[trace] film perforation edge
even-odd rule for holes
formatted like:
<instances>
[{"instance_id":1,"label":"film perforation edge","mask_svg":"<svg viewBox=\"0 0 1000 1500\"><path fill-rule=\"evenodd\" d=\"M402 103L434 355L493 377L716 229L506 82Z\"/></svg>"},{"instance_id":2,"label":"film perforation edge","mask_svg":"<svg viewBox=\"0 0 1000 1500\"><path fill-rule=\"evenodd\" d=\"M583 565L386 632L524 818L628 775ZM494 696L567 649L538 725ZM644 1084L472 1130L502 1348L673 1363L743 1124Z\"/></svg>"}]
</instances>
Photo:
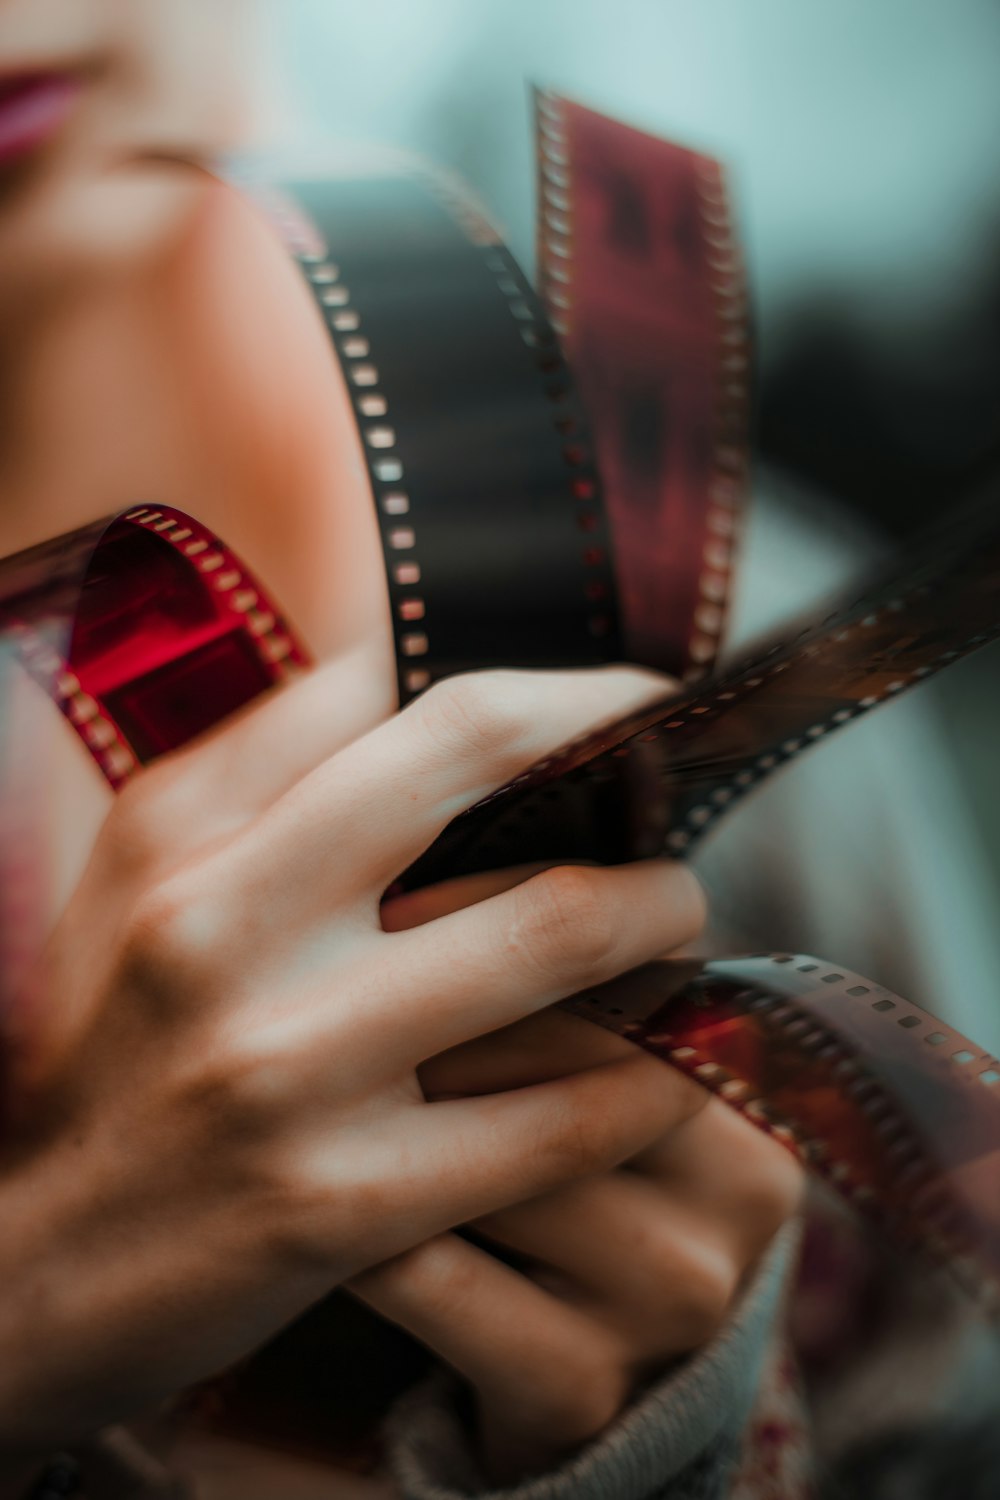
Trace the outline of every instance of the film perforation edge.
<instances>
[{"instance_id":1,"label":"film perforation edge","mask_svg":"<svg viewBox=\"0 0 1000 1500\"><path fill-rule=\"evenodd\" d=\"M653 617L647 596L653 581L647 561L617 549L616 563L627 657L668 671L688 684L702 680L712 668L724 628L748 482L749 362L747 290L719 163L613 122L602 121L603 168L609 169L609 151L622 172L629 153L621 141L642 138L646 149L662 156L661 169L680 165L697 201L697 228L702 250L696 267L687 266L684 292L666 278L646 315L668 305L707 303L695 340L689 329L664 367L677 379L686 359L708 360L711 375L697 420L685 409L685 433L672 437L697 467L702 425L712 453L709 466L699 480L697 501L669 464L658 480L662 495L657 519L651 522L647 506L641 507L645 524L652 527L654 548L668 550L663 521L672 514L671 547L683 546L686 567L682 571L695 587L691 597ZM631 486L624 472L620 421L590 386L594 366L614 363L618 394L629 385L637 367L623 360L621 325L617 331L605 298L593 286L594 223L578 253L580 121L599 119L584 107L550 90L534 89L538 287L578 379L601 459L613 532L633 530ZM636 194L653 193L649 180L637 181ZM697 539L690 535L692 510L698 510ZM581 284L580 256L587 272Z\"/></svg>"},{"instance_id":2,"label":"film perforation edge","mask_svg":"<svg viewBox=\"0 0 1000 1500\"><path fill-rule=\"evenodd\" d=\"M707 261L717 302L714 371L718 390L713 470L707 485L705 527L708 538L698 579L699 592L688 649L692 664L684 680L701 681L714 663L730 612L735 555L740 543L743 516L748 502L750 383L749 293L736 234L725 172L719 162L700 155L695 161L702 234L709 251Z\"/></svg>"},{"instance_id":3,"label":"film perforation edge","mask_svg":"<svg viewBox=\"0 0 1000 1500\"><path fill-rule=\"evenodd\" d=\"M262 680L249 696L255 696L264 684L275 685L290 680L306 663L306 655L262 586L236 556L212 531L176 507L146 507L131 508L108 521L95 540L88 574L126 527L149 538L150 546L168 548L182 559L193 594L199 589L228 612L234 632L247 642L262 671ZM71 726L113 790L119 791L143 763L118 716L111 710L100 691L89 688L95 662L79 659L74 634L63 655L43 638L29 621L3 620L2 629L12 635L16 654L27 674L47 693ZM154 665L159 673L184 664L187 652L183 645ZM141 672L132 685L143 680Z\"/></svg>"},{"instance_id":4,"label":"film perforation edge","mask_svg":"<svg viewBox=\"0 0 1000 1500\"><path fill-rule=\"evenodd\" d=\"M387 571L391 614L401 702L424 690L433 680L433 671L420 660L433 654L433 614L428 619L426 591L423 587L418 527L419 517L412 514L412 497L406 485L406 459L398 453L394 429L386 424L373 430L391 434L391 439L375 446L370 423L378 408L382 417L389 418L389 401L381 386L379 364L364 331L360 313L352 306L349 289L345 287L322 232L299 205L289 198L287 214L302 219L314 248L298 259L334 344L351 401L367 467L386 558L391 559Z\"/></svg>"},{"instance_id":5,"label":"film perforation edge","mask_svg":"<svg viewBox=\"0 0 1000 1500\"><path fill-rule=\"evenodd\" d=\"M503 242L454 175L408 163L379 181L381 190L391 192L395 183L406 183L445 218L488 276L498 307L504 307L508 333L514 333L524 351L525 369L531 369L541 409L549 413L551 465L559 464L559 505L576 542L555 561L566 579L572 573L583 638L574 646L574 660L608 661L620 657L617 609L612 580L612 545L586 420L543 306ZM357 370L346 363L355 350L334 338L335 351L345 371L378 511L388 571L401 704L445 672L490 665L492 660L465 659L457 667L446 660L460 637L467 636L447 607L447 631L443 631L442 597L457 593L455 578L441 578L440 546L434 555L438 566L432 581L422 559L427 549L428 501L440 512L433 495L424 493L421 512L418 482L406 477L414 459L401 435L393 453L373 459L365 409L377 382L377 396L388 413L396 397L385 372L387 331L384 327L365 353L373 363L361 367L370 392L357 396ZM270 215L287 240L315 294L317 276L328 284L334 274L341 286L357 274L339 240L329 241L325 226L338 207L339 180L311 179L309 202L300 201L301 184L286 182L279 189L264 187L261 201L285 199L285 209ZM542 620L551 621L551 603L543 598L533 605L542 616L534 630L523 627L522 636L533 636L532 656L517 665L532 665L544 635ZM385 485L400 486L410 510L404 524L388 525L384 508L400 496ZM405 629L406 611L417 609L428 628ZM399 590L420 585L419 598L399 597ZM370 316L354 297L350 305L359 319ZM470 493L476 493L478 473L467 475ZM563 642L557 664L569 664ZM438 409L450 409L444 388ZM515 594L508 602L508 614L522 598ZM381 442L388 443L391 430L377 432ZM405 256L399 251L400 272L405 271ZM337 227L343 235L343 217L337 215ZM489 587L504 586L499 577Z\"/></svg>"},{"instance_id":6,"label":"film perforation edge","mask_svg":"<svg viewBox=\"0 0 1000 1500\"><path fill-rule=\"evenodd\" d=\"M618 634L617 611L611 584L613 541L607 521L600 474L595 462L589 424L559 338L566 331L571 292L568 287L559 297L537 293L477 198L458 175L424 163L415 172L484 255L486 266L491 271L524 343L535 352L538 379L552 408L552 426L560 436L562 454L566 463L568 498L574 505L581 534L579 552L585 598L590 606L588 627L594 639L614 639Z\"/></svg>"},{"instance_id":7,"label":"film perforation edge","mask_svg":"<svg viewBox=\"0 0 1000 1500\"><path fill-rule=\"evenodd\" d=\"M1000 1247L996 1207L977 1220L975 1183L951 1175L951 1168L962 1165L935 1136L933 1124L917 1127L913 1101L953 1111L970 1107L978 1118L980 1143L996 1146L997 1095L966 1080L964 1089L947 1081L961 1072L961 1065L925 1063L907 1100L892 1085L898 1075L883 1063L874 1041L886 1014L876 1007L890 996L884 988L810 956L774 953L705 962L664 961L563 1002L562 1007L635 1043L690 1076L784 1146L900 1248L919 1251L946 1268L989 1316L1000 1317ZM919 1066L921 1039L896 1028L894 1040ZM855 1007L851 1034L831 1018L831 997L842 1006ZM754 1017L759 1041L734 1048L733 1033ZM835 1079L839 1102L832 1114L816 1104ZM957 1056L966 1039L945 1027ZM894 1005L910 1014L918 1009L893 996ZM790 991L786 964L801 990ZM993 1181L987 1161L979 1184ZM721 1053L713 1037L729 1033ZM814 1008L820 993L827 1009L821 1014ZM759 1077L750 1065L755 1058L764 1072ZM920 1012L925 1027L939 1024Z\"/></svg>"}]
</instances>

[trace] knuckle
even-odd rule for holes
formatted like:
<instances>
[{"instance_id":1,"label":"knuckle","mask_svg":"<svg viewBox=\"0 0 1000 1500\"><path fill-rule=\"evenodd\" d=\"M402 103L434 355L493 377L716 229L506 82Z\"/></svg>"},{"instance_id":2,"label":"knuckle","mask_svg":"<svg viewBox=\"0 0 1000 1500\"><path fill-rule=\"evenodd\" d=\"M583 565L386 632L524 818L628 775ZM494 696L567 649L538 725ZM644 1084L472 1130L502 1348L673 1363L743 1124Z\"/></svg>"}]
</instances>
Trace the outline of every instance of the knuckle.
<instances>
[{"instance_id":1,"label":"knuckle","mask_svg":"<svg viewBox=\"0 0 1000 1500\"><path fill-rule=\"evenodd\" d=\"M474 1257L455 1253L455 1247L448 1236L439 1236L403 1254L393 1265L393 1275L401 1292L410 1304L418 1304L434 1323L450 1322L475 1306L481 1295L481 1286Z\"/></svg>"},{"instance_id":2,"label":"knuckle","mask_svg":"<svg viewBox=\"0 0 1000 1500\"><path fill-rule=\"evenodd\" d=\"M713 1143L712 1149L722 1154L720 1159L739 1163L724 1178L728 1222L733 1240L748 1260L753 1259L788 1219L800 1209L806 1178L802 1164L781 1141L755 1127L749 1120L730 1111L720 1099L711 1099L706 1106L705 1126Z\"/></svg>"},{"instance_id":3,"label":"knuckle","mask_svg":"<svg viewBox=\"0 0 1000 1500\"><path fill-rule=\"evenodd\" d=\"M252 1137L269 1130L281 1119L298 1092L298 1079L293 1060L256 1039L226 1037L222 1042L203 1048L201 1059L186 1082L188 1099L229 1135Z\"/></svg>"},{"instance_id":4,"label":"knuckle","mask_svg":"<svg viewBox=\"0 0 1000 1500\"><path fill-rule=\"evenodd\" d=\"M628 1396L627 1381L623 1370L603 1367L591 1373L585 1368L575 1375L575 1419L577 1427L577 1441L586 1440L595 1436L614 1421L626 1403Z\"/></svg>"},{"instance_id":5,"label":"knuckle","mask_svg":"<svg viewBox=\"0 0 1000 1500\"><path fill-rule=\"evenodd\" d=\"M761 1142L770 1149L755 1171L747 1174L741 1183L739 1207L740 1226L755 1244L766 1243L800 1208L805 1177L802 1167L784 1147L761 1136Z\"/></svg>"},{"instance_id":6,"label":"knuckle","mask_svg":"<svg viewBox=\"0 0 1000 1500\"><path fill-rule=\"evenodd\" d=\"M516 687L518 673L499 670L459 675L435 684L420 700L425 727L433 742L450 756L456 753L499 756L514 754L526 741L530 724Z\"/></svg>"},{"instance_id":7,"label":"knuckle","mask_svg":"<svg viewBox=\"0 0 1000 1500\"><path fill-rule=\"evenodd\" d=\"M612 1355L601 1338L576 1339L569 1361L562 1350L561 1358L550 1360L550 1368L541 1366L546 1395L539 1405L546 1431L567 1446L576 1446L594 1438L615 1420L627 1402L629 1394L628 1374L621 1361ZM573 1372L567 1378L567 1366Z\"/></svg>"},{"instance_id":8,"label":"knuckle","mask_svg":"<svg viewBox=\"0 0 1000 1500\"><path fill-rule=\"evenodd\" d=\"M285 1153L261 1153L261 1161L253 1170L256 1203L265 1205L268 1242L273 1260L298 1270L324 1269L337 1260L348 1257L353 1243L350 1224L341 1204L337 1203L327 1181L300 1163L291 1163ZM255 1207L255 1217L261 1211Z\"/></svg>"},{"instance_id":9,"label":"knuckle","mask_svg":"<svg viewBox=\"0 0 1000 1500\"><path fill-rule=\"evenodd\" d=\"M177 845L179 834L190 822L190 793L187 781L174 774L175 768L164 765L145 770L142 775L127 783L118 795L101 835L102 845L115 869L123 873L136 873L159 866Z\"/></svg>"},{"instance_id":10,"label":"knuckle","mask_svg":"<svg viewBox=\"0 0 1000 1500\"><path fill-rule=\"evenodd\" d=\"M161 820L154 802L143 785L143 778L138 778L121 790L102 831L101 846L108 856L113 867L120 872L134 872L146 869L154 862L161 848Z\"/></svg>"},{"instance_id":11,"label":"knuckle","mask_svg":"<svg viewBox=\"0 0 1000 1500\"><path fill-rule=\"evenodd\" d=\"M289 1121L290 1101L284 1088L258 1069L220 1065L192 1081L182 1101L188 1121L195 1120L197 1138L211 1143L211 1175L225 1200L240 1217L247 1244L255 1246L272 1265L292 1274L325 1272L335 1266L338 1279L355 1267L354 1251L364 1246L359 1209L349 1186L339 1192L313 1151L304 1149Z\"/></svg>"},{"instance_id":12,"label":"knuckle","mask_svg":"<svg viewBox=\"0 0 1000 1500\"><path fill-rule=\"evenodd\" d=\"M291 1166L282 1153L261 1153L259 1161L254 1162L250 1174L253 1189L251 1199L253 1218L264 1225L263 1233L273 1262L299 1271L325 1268L348 1245L347 1237L340 1233L340 1221L332 1203L328 1185L320 1182L303 1169Z\"/></svg>"},{"instance_id":13,"label":"knuckle","mask_svg":"<svg viewBox=\"0 0 1000 1500\"><path fill-rule=\"evenodd\" d=\"M597 872L579 867L566 866L554 869L529 881L516 892L517 914L510 936L512 945L520 950L533 966L549 977L587 978L592 972L612 967L619 940L612 914L601 894Z\"/></svg>"},{"instance_id":14,"label":"knuckle","mask_svg":"<svg viewBox=\"0 0 1000 1500\"><path fill-rule=\"evenodd\" d=\"M122 957L126 974L140 994L166 995L179 1002L194 984L203 986L212 970L217 953L220 917L217 905L184 878L174 877L143 892L134 902L122 943Z\"/></svg>"},{"instance_id":15,"label":"knuckle","mask_svg":"<svg viewBox=\"0 0 1000 1500\"><path fill-rule=\"evenodd\" d=\"M681 1333L684 1347L695 1348L707 1342L716 1335L726 1318L739 1284L739 1268L733 1258L701 1246L699 1253L693 1253L682 1273L684 1280L683 1311ZM672 1274L678 1274L675 1260Z\"/></svg>"}]
</instances>

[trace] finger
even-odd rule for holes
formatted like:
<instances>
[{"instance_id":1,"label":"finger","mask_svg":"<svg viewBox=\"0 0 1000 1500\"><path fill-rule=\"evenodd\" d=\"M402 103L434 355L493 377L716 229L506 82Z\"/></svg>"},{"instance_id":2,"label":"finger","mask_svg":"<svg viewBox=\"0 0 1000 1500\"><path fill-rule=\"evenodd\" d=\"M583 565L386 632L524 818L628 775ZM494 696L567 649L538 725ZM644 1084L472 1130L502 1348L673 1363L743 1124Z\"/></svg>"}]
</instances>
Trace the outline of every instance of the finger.
<instances>
[{"instance_id":1,"label":"finger","mask_svg":"<svg viewBox=\"0 0 1000 1500\"><path fill-rule=\"evenodd\" d=\"M204 850L246 824L344 746L385 719L394 709L391 686L384 674L373 671L364 650L360 649L306 674L284 689L272 691L205 736L146 770L122 791L115 812L121 838L136 843L148 869L159 850L164 862L175 863L197 849Z\"/></svg>"},{"instance_id":2,"label":"finger","mask_svg":"<svg viewBox=\"0 0 1000 1500\"><path fill-rule=\"evenodd\" d=\"M747 1267L724 1226L677 1201L647 1178L613 1171L477 1220L474 1227L497 1243L540 1262L557 1274L564 1291L574 1289L591 1312L607 1319L637 1360L663 1359L693 1349L711 1338L723 1321Z\"/></svg>"},{"instance_id":3,"label":"finger","mask_svg":"<svg viewBox=\"0 0 1000 1500\"><path fill-rule=\"evenodd\" d=\"M548 1293L483 1250L447 1233L349 1282L349 1289L380 1315L408 1331L471 1382L495 1415L527 1434L542 1435L553 1448L575 1446L593 1436L616 1415L628 1393L621 1345L609 1329Z\"/></svg>"},{"instance_id":4,"label":"finger","mask_svg":"<svg viewBox=\"0 0 1000 1500\"><path fill-rule=\"evenodd\" d=\"M421 1063L418 1075L425 1098L437 1099L493 1093L552 1080L615 1059L633 1055L634 1044L586 1020L557 1008L550 1008L482 1037L474 1038Z\"/></svg>"},{"instance_id":5,"label":"finger","mask_svg":"<svg viewBox=\"0 0 1000 1500\"><path fill-rule=\"evenodd\" d=\"M421 1107L419 1126L420 1147L408 1165L401 1222L406 1224L409 1244L559 1186L613 1167L704 1106L707 1096L697 1084L638 1051L633 1056L545 1084L488 1097L448 1101Z\"/></svg>"},{"instance_id":6,"label":"finger","mask_svg":"<svg viewBox=\"0 0 1000 1500\"><path fill-rule=\"evenodd\" d=\"M411 864L452 818L538 760L578 736L633 711L664 694L664 679L633 668L600 669L564 673L503 671L472 674L438 683L403 711L346 748L300 782L254 827L255 865L270 870L269 886L279 914L326 913L332 899L346 890L365 891L374 904L394 877ZM333 851L350 848L350 861L333 858Z\"/></svg>"},{"instance_id":7,"label":"finger","mask_svg":"<svg viewBox=\"0 0 1000 1500\"><path fill-rule=\"evenodd\" d=\"M399 968L411 976L410 985L394 996L393 1013L398 1042L411 1064L466 1040L493 1031L591 985L597 985L650 960L696 936L704 921L704 900L700 884L687 868L675 862L655 860L609 869L562 866L543 873L507 893L386 940Z\"/></svg>"},{"instance_id":8,"label":"finger","mask_svg":"<svg viewBox=\"0 0 1000 1500\"><path fill-rule=\"evenodd\" d=\"M369 649L363 646L303 674L285 689L268 695L197 745L198 781L243 818L269 805L336 752L387 719L396 710L392 677L377 669Z\"/></svg>"},{"instance_id":9,"label":"finger","mask_svg":"<svg viewBox=\"0 0 1000 1500\"><path fill-rule=\"evenodd\" d=\"M484 872L441 882L426 888L393 896L383 901L381 909L382 927L387 932L404 931L460 910L513 888L548 867L544 864L537 862L500 871Z\"/></svg>"},{"instance_id":10,"label":"finger","mask_svg":"<svg viewBox=\"0 0 1000 1500\"><path fill-rule=\"evenodd\" d=\"M692 1118L647 1147L629 1165L629 1170L651 1179L678 1204L727 1236L744 1264L756 1259L781 1225L800 1209L805 1182L804 1170L786 1147L758 1129L717 1099L711 1099L696 1120Z\"/></svg>"}]
</instances>

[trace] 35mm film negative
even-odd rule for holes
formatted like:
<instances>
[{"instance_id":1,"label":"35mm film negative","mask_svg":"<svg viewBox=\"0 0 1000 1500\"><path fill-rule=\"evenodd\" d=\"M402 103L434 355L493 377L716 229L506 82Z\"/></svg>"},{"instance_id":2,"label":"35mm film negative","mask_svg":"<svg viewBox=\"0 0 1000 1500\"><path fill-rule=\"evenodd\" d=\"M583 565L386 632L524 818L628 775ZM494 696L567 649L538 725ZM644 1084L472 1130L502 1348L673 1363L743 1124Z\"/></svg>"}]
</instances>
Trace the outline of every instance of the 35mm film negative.
<instances>
[{"instance_id":1,"label":"35mm film negative","mask_svg":"<svg viewBox=\"0 0 1000 1500\"><path fill-rule=\"evenodd\" d=\"M524 668L595 664L622 656L610 562L610 540L586 423L564 358L536 294L496 234L450 182L424 168L399 166L371 176L289 180L258 194L298 259L340 360L366 456L383 542L397 655L399 699L404 704L438 678L502 659Z\"/></svg>"},{"instance_id":2,"label":"35mm film negative","mask_svg":"<svg viewBox=\"0 0 1000 1500\"><path fill-rule=\"evenodd\" d=\"M554 756L458 819L405 877L413 884L533 859L616 861L666 851L682 856L748 791L801 751L995 636L1000 628L1000 515L991 497L917 545L862 593L728 673L701 683L720 635L745 466L745 312L719 171L711 162L546 96L539 104L544 253L541 276L554 327L487 221L446 183L416 172L283 181L270 201L308 279L346 375L382 526L402 701L452 671L487 665L578 665L622 655L670 666L690 681L683 693ZM977 1048L870 982L810 960L778 956L713 964L700 972L660 966L573 1001L573 1008L687 1070L790 1146L851 1200L878 1210L890 1231L945 1258L992 1305L1000 1278L996 1208L1000 1198L1000 1066ZM64 711L114 787L306 663L260 582L196 520L172 508L145 506L0 566L0 622L20 661Z\"/></svg>"},{"instance_id":3,"label":"35mm film negative","mask_svg":"<svg viewBox=\"0 0 1000 1500\"><path fill-rule=\"evenodd\" d=\"M542 295L591 421L612 535L625 656L695 681L711 668L725 624L728 588L746 488L749 375L746 287L731 219L724 171L716 160L624 126L550 93L536 94L538 210L537 261Z\"/></svg>"},{"instance_id":4,"label":"35mm film negative","mask_svg":"<svg viewBox=\"0 0 1000 1500\"><path fill-rule=\"evenodd\" d=\"M781 1140L809 1168L900 1246L918 1250L953 1270L967 1291L997 1317L1000 1308L1000 1064L954 1030L870 980L806 955L758 954L708 962L664 962L648 966L563 1004L573 1013L596 1022L686 1072L757 1126Z\"/></svg>"},{"instance_id":5,"label":"35mm film negative","mask_svg":"<svg viewBox=\"0 0 1000 1500\"><path fill-rule=\"evenodd\" d=\"M119 789L140 765L186 742L305 665L306 657L261 585L225 545L190 516L169 508L138 507L122 516L0 563L0 625L23 666L59 706L113 788ZM54 569L51 588L34 581Z\"/></svg>"},{"instance_id":6,"label":"35mm film negative","mask_svg":"<svg viewBox=\"0 0 1000 1500\"><path fill-rule=\"evenodd\" d=\"M759 648L741 666L596 734L535 766L455 821L410 875L415 883L510 863L509 852L516 848L521 859L602 858L607 861L662 852L684 855L744 796L788 762L847 725L1000 635L1000 503L991 493L918 540L895 565L829 614ZM600 817L596 829L587 825L591 793L598 803L615 800L623 810L616 822Z\"/></svg>"}]
</instances>

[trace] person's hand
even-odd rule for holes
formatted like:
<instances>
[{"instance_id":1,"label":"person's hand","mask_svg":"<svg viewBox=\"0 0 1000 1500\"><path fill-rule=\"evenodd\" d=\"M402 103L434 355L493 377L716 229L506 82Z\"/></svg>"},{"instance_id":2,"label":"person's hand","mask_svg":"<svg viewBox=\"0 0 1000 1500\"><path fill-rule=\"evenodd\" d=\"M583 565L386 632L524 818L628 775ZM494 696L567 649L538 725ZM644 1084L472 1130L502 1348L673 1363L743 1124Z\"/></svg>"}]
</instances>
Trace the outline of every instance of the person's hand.
<instances>
[{"instance_id":1,"label":"person's hand","mask_svg":"<svg viewBox=\"0 0 1000 1500\"><path fill-rule=\"evenodd\" d=\"M767 1243L799 1204L803 1173L789 1153L704 1092L691 1108L678 1110L678 1123L618 1169L596 1174L475 1221L471 1237L445 1233L354 1279L350 1289L382 1315L406 1329L466 1378L475 1391L478 1435L489 1474L500 1484L549 1468L598 1435L621 1411L642 1381L713 1337ZM565 1012L547 1011L454 1049L422 1066L419 1077L429 1098L451 1098L537 1084L587 1068L600 1069L634 1051L631 1044ZM428 920L441 895L429 892L402 899L391 921ZM663 1097L684 1097L688 1082L661 1063ZM456 885L452 900L479 894Z\"/></svg>"},{"instance_id":2,"label":"person's hand","mask_svg":"<svg viewBox=\"0 0 1000 1500\"><path fill-rule=\"evenodd\" d=\"M501 1485L552 1468L595 1437L622 1411L642 1383L713 1337L770 1239L799 1205L802 1172L787 1150L751 1127L719 1101L703 1095L704 1104L618 1169L598 1173L472 1222L472 1238L446 1232L351 1281L350 1288L379 1313L411 1333L471 1383L476 1399L477 1435L488 1474ZM474 1043L468 1081L472 1087L516 1087L523 1077L537 1078L539 1054L559 1058L564 1066L604 1068L630 1045L569 1014L548 1013L516 1026L492 1068ZM461 1084L465 1070L456 1054L453 1068L428 1070L451 1092ZM684 1080L661 1064L665 1099Z\"/></svg>"},{"instance_id":3,"label":"person's hand","mask_svg":"<svg viewBox=\"0 0 1000 1500\"><path fill-rule=\"evenodd\" d=\"M661 681L639 671L484 675L438 685L403 713L363 733L382 709L357 698L330 668L135 781L112 810L84 877L8 1027L9 1091L0 1246L0 1450L41 1448L136 1410L245 1354L335 1284L466 1221L603 1170L631 1155L691 1110L695 1086L664 1090L661 1066L637 1053L528 1087L427 1103L415 1074L419 1063L691 938L703 918L700 889L684 869L664 863L609 870L556 869L408 932L383 931L379 900L388 885L461 809L560 744L664 691Z\"/></svg>"}]
</instances>

